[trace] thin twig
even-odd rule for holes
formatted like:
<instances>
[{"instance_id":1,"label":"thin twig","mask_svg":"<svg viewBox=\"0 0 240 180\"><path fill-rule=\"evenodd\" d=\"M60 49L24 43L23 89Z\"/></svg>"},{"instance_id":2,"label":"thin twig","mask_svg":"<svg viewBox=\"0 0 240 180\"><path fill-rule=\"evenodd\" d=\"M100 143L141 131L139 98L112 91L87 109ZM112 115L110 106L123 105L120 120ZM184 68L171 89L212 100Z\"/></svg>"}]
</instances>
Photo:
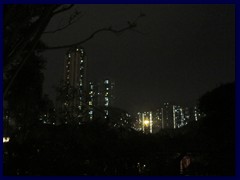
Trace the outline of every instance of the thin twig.
<instances>
[{"instance_id":1,"label":"thin twig","mask_svg":"<svg viewBox=\"0 0 240 180\"><path fill-rule=\"evenodd\" d=\"M64 7L54 12L53 11L53 15L55 15L68 10L72 8L74 5L75 4L72 4L67 7Z\"/></svg>"},{"instance_id":2,"label":"thin twig","mask_svg":"<svg viewBox=\"0 0 240 180\"><path fill-rule=\"evenodd\" d=\"M128 20L128 26L125 27L121 29L113 29L111 26L109 27L102 28L95 31L90 35L86 38L76 43L69 44L60 46L51 46L53 47L49 46L44 48L44 50L50 50L59 49L68 48L81 45L82 44L83 44L91 39L97 34L103 32L111 32L117 34L121 33L125 31L134 29L137 25L137 21L142 17L146 15L143 14L140 14L133 22L129 22Z\"/></svg>"},{"instance_id":3,"label":"thin twig","mask_svg":"<svg viewBox=\"0 0 240 180\"><path fill-rule=\"evenodd\" d=\"M75 20L70 22L62 27L55 30L50 31L46 31L42 34L52 34L65 29L67 28L78 21L79 19L79 18ZM81 17L82 17L82 16L81 15Z\"/></svg>"}]
</instances>

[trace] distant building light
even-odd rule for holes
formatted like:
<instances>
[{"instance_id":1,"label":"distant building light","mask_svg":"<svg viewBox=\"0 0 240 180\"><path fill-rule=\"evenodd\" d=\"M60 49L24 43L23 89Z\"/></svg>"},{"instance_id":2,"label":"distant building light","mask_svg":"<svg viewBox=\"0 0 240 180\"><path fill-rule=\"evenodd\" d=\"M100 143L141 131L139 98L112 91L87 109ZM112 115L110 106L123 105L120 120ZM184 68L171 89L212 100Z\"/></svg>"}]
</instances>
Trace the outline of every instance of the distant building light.
<instances>
[{"instance_id":1,"label":"distant building light","mask_svg":"<svg viewBox=\"0 0 240 180\"><path fill-rule=\"evenodd\" d=\"M10 137L3 137L3 143L8 143L10 141Z\"/></svg>"},{"instance_id":2,"label":"distant building light","mask_svg":"<svg viewBox=\"0 0 240 180\"><path fill-rule=\"evenodd\" d=\"M149 120L144 120L144 125L148 126L150 122Z\"/></svg>"},{"instance_id":3,"label":"distant building light","mask_svg":"<svg viewBox=\"0 0 240 180\"><path fill-rule=\"evenodd\" d=\"M93 111L89 111L89 115L93 115Z\"/></svg>"},{"instance_id":4,"label":"distant building light","mask_svg":"<svg viewBox=\"0 0 240 180\"><path fill-rule=\"evenodd\" d=\"M105 84L109 84L109 80L105 80L104 82Z\"/></svg>"}]
</instances>

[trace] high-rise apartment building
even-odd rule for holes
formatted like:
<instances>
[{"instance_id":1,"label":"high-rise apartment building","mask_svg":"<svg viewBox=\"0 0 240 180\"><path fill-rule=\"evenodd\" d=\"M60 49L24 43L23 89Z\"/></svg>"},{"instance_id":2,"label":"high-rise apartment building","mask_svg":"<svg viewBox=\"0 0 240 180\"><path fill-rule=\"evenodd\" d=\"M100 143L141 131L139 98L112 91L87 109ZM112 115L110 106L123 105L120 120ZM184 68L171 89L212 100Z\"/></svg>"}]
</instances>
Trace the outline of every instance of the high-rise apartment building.
<instances>
[{"instance_id":1,"label":"high-rise apartment building","mask_svg":"<svg viewBox=\"0 0 240 180\"><path fill-rule=\"evenodd\" d=\"M90 81L88 85L88 109L89 119L92 120L93 120L96 109L96 107L98 104L98 86L92 82Z\"/></svg>"},{"instance_id":2,"label":"high-rise apartment building","mask_svg":"<svg viewBox=\"0 0 240 180\"><path fill-rule=\"evenodd\" d=\"M162 110L162 125L163 129L173 129L175 124L174 119L174 112L173 114L174 107L173 105L167 102L168 103L164 103Z\"/></svg>"},{"instance_id":3,"label":"high-rise apartment building","mask_svg":"<svg viewBox=\"0 0 240 180\"><path fill-rule=\"evenodd\" d=\"M153 133L153 113L150 111L146 112L138 112L138 122L140 126L140 127L137 128L137 130L141 130L142 132L146 134Z\"/></svg>"},{"instance_id":4,"label":"high-rise apartment building","mask_svg":"<svg viewBox=\"0 0 240 180\"><path fill-rule=\"evenodd\" d=\"M108 118L109 114L109 107L113 105L113 101L114 97L113 95L114 83L109 80L110 79L105 79L103 85L103 89L102 96L104 104L103 103L104 107L104 111L105 115L104 117L105 119Z\"/></svg>"},{"instance_id":5,"label":"high-rise apartment building","mask_svg":"<svg viewBox=\"0 0 240 180\"><path fill-rule=\"evenodd\" d=\"M186 126L187 121L187 117L183 108L184 107L182 107L178 105L174 105L173 108L173 114L174 128L179 128L184 126L185 124Z\"/></svg>"},{"instance_id":6,"label":"high-rise apartment building","mask_svg":"<svg viewBox=\"0 0 240 180\"><path fill-rule=\"evenodd\" d=\"M66 55L66 58L64 62L64 86L66 90L66 99L64 103L64 107L73 118L76 118L81 121L83 118L85 111L86 105L87 89L86 85L87 80L86 71L86 59L87 61L86 55L83 48L81 47L70 48Z\"/></svg>"}]
</instances>

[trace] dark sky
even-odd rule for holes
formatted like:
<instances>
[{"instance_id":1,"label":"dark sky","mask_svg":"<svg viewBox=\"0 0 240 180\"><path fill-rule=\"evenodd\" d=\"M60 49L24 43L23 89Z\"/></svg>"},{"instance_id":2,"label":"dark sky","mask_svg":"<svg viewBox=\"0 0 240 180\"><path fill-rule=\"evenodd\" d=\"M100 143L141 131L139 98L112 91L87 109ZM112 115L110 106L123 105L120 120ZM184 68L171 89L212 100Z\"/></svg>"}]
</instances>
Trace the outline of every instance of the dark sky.
<instances>
[{"instance_id":1,"label":"dark sky","mask_svg":"<svg viewBox=\"0 0 240 180\"><path fill-rule=\"evenodd\" d=\"M104 78L109 78L115 81L115 106L122 108L130 112L149 110L160 106L164 102L169 101L180 105L191 106L195 104L201 95L223 83L235 81L235 5L160 5L154 4L152 5L76 5L76 9L80 10L84 15L79 21L63 31L53 34L43 36L43 40L49 45L61 45L76 42L86 37L97 29L104 27L112 26L118 28L126 26L128 20L132 20L142 12L147 15L138 22L137 30L143 32L143 34L132 31L125 32L118 37L114 34L105 32L98 35L88 42L81 46L85 48L88 58L88 78L94 81L103 81ZM45 73L45 80L44 89L53 99L55 92L52 87L58 84L63 75L63 62L66 49L46 51L43 56L47 58L47 65ZM49 25L48 30L56 29L60 24L66 22L69 16L74 11L70 11L63 14L56 16Z\"/></svg>"}]
</instances>

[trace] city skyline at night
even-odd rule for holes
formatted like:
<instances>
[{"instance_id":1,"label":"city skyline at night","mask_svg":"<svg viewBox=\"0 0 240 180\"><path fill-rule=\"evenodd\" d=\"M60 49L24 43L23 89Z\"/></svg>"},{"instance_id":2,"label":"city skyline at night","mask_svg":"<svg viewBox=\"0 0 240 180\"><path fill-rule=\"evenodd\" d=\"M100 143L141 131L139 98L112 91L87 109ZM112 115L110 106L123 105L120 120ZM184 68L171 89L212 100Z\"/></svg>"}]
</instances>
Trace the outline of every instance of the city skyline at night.
<instances>
[{"instance_id":1,"label":"city skyline at night","mask_svg":"<svg viewBox=\"0 0 240 180\"><path fill-rule=\"evenodd\" d=\"M117 83L115 105L116 107L123 108L132 113L149 109L155 108L160 104L171 101L184 106L194 106L197 102L198 98L205 92L227 82L231 82L235 80L235 69L234 40L235 36L234 27L234 6L228 5L114 5L77 5L75 8L80 10L85 15L81 19L71 26L66 29L55 34L51 34L51 40L48 35L43 35L43 41L51 45L57 44L67 44L75 42L76 38L81 39L88 34L89 30L111 25L117 27L126 24L128 20L133 20L140 12L147 15L139 20L136 31L128 31L123 33L119 36L109 33L103 33L96 36L90 41L83 45L88 56L88 68L89 78L94 81L98 82L106 77L111 78ZM60 49L58 50L46 51L44 55L48 60L47 67L45 72L46 80L44 84L44 89L55 101L55 93L52 87L57 84L62 73L62 63L63 55L66 50ZM58 21L66 19L69 12L62 15L64 16L57 17L49 24L48 29L56 29ZM81 34L76 32L81 25ZM112 17L106 18L109 13L112 13ZM93 27L91 22L95 22ZM55 73L55 77L50 75Z\"/></svg>"},{"instance_id":2,"label":"city skyline at night","mask_svg":"<svg viewBox=\"0 0 240 180\"><path fill-rule=\"evenodd\" d=\"M3 97L3 175L8 176L168 176L236 176L236 130L235 39L235 4L4 4L3 9L4 28Z\"/></svg>"}]
</instances>

